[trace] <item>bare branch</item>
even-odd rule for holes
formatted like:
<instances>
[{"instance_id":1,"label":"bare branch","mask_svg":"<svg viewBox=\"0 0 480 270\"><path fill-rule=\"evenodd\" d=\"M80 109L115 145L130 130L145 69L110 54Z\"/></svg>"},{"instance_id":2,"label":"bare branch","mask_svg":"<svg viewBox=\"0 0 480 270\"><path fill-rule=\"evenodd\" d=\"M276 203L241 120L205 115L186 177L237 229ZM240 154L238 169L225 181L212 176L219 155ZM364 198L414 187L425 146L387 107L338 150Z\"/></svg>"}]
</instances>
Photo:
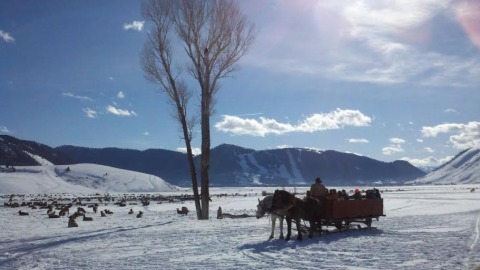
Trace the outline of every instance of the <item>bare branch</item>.
<instances>
[{"instance_id":1,"label":"bare branch","mask_svg":"<svg viewBox=\"0 0 480 270\"><path fill-rule=\"evenodd\" d=\"M242 13L236 1L232 0L149 0L142 8L142 14L144 18L153 24L152 32L148 32L148 38L142 53L142 65L146 78L158 84L163 91L169 96L171 103L176 109L175 117L181 124L189 156L191 156L191 148L190 143L193 136L193 128L200 120L202 141L201 170L202 210L196 199L197 212L201 212L201 219L208 219L209 191L209 178L208 174L210 154L210 116L214 111L215 95L220 89L219 80L230 76L237 68L237 63L246 52L254 40L254 25L248 22L246 17ZM200 98L200 117L188 117L187 112L188 102L192 96L186 84L181 78L182 70L175 74L172 69L174 57L172 52L171 39L174 33L180 42L189 61L186 69L191 76L198 82ZM193 170L192 175L192 183L196 192L196 182Z\"/></svg>"}]
</instances>

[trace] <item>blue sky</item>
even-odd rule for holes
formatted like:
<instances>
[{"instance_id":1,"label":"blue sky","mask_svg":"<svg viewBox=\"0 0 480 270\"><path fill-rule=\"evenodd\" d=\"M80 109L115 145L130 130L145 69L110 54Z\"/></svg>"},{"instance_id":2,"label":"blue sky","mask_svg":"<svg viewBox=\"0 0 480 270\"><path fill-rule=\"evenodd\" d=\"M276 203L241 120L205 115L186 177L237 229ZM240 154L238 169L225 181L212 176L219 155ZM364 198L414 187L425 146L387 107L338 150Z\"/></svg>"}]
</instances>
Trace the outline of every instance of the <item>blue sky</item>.
<instances>
[{"instance_id":1,"label":"blue sky","mask_svg":"<svg viewBox=\"0 0 480 270\"><path fill-rule=\"evenodd\" d=\"M239 63L239 69L232 78L224 79L216 100L215 113L211 118L212 146L226 143L259 150L283 147L303 147L356 153L384 161L404 159L415 165L439 165L465 148L480 145L480 2L472 0L456 1L445 0L363 1L342 0L258 1L240 1L241 9L255 25L257 34L255 42ZM138 149L158 148L180 150L184 145L166 97L156 86L145 79L139 60L149 26L141 16L141 1L11 1L0 1L0 133L43 143L54 147L67 144L90 147L114 147ZM198 131L193 146L200 148L200 135ZM179 60L184 57L179 45ZM194 103L191 109L199 110ZM198 96L192 101L198 104Z\"/></svg>"}]
</instances>

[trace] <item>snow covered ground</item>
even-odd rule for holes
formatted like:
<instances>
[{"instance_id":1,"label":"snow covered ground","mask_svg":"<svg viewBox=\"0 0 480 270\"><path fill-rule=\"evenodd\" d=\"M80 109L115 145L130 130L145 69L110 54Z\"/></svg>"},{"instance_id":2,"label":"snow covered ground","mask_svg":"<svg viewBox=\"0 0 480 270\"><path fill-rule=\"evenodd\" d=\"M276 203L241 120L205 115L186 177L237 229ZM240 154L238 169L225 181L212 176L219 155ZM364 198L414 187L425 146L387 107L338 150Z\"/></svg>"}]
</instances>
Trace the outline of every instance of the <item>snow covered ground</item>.
<instances>
[{"instance_id":1,"label":"snow covered ground","mask_svg":"<svg viewBox=\"0 0 480 270\"><path fill-rule=\"evenodd\" d=\"M219 206L227 213L253 215L262 190L273 191L265 188L226 188L212 189L213 194L225 193L231 196L214 197L210 209L211 219L203 221L196 220L193 202L159 203L152 202L149 206L135 205L120 207L113 204L101 205L99 210L110 209L115 214L105 217L89 212L94 221L87 222L78 217L79 228L67 228L67 218L49 219L44 210L19 207L23 211L29 212L30 216L18 216L18 208L0 207L0 269L320 269L472 269L480 264L480 185L430 186L382 187L386 217L374 222L375 229L350 231L316 236L312 239L283 241L278 239L278 228L275 240L268 240L271 225L268 218L216 219L216 211ZM178 215L175 209L186 205L192 212L185 216ZM141 219L127 213L131 209L145 212ZM2 205L9 198L5 196L0 201ZM469 192L472 187L476 188L477 192ZM232 196L235 192L242 196Z\"/></svg>"}]
</instances>

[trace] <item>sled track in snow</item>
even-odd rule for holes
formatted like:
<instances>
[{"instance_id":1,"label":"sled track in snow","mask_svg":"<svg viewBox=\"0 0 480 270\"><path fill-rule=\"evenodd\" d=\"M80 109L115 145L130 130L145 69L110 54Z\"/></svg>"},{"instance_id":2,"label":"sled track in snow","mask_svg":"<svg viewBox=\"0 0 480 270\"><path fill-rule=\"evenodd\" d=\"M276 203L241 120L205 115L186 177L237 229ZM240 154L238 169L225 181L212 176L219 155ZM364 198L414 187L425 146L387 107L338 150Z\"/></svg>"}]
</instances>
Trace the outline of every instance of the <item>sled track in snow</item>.
<instances>
[{"instance_id":1,"label":"sled track in snow","mask_svg":"<svg viewBox=\"0 0 480 270\"><path fill-rule=\"evenodd\" d=\"M474 240L471 245L470 248L472 251L474 248L478 243L480 236L480 214L477 218L477 220L475 226L475 235Z\"/></svg>"}]
</instances>

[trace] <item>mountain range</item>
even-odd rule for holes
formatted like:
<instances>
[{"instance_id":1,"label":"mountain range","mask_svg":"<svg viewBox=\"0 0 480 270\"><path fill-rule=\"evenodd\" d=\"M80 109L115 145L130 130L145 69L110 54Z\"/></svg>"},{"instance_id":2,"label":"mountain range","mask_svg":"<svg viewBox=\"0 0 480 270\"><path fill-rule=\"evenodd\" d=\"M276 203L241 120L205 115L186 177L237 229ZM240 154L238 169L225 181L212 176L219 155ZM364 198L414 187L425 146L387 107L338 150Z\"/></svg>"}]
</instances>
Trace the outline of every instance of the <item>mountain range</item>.
<instances>
[{"instance_id":1,"label":"mountain range","mask_svg":"<svg viewBox=\"0 0 480 270\"><path fill-rule=\"evenodd\" d=\"M322 178L327 185L392 184L401 184L425 176L424 172L405 161L383 162L355 154L338 152L332 150L322 151L299 148L291 148L264 150L256 150L239 147L234 145L223 144L211 149L210 182L212 186L310 185L317 176ZM190 186L189 170L187 162L186 154L173 151L160 149L138 150L114 148L92 148L73 146L62 146L54 148L37 142L18 139L7 135L0 135L0 164L16 166L59 165L86 163L102 165L154 175L172 184L179 186ZM196 167L199 168L199 156L195 157Z\"/></svg>"},{"instance_id":2,"label":"mountain range","mask_svg":"<svg viewBox=\"0 0 480 270\"><path fill-rule=\"evenodd\" d=\"M467 149L462 151L449 161L428 174L415 180L407 182L407 184L425 185L438 184L480 184L480 147Z\"/></svg>"}]
</instances>

